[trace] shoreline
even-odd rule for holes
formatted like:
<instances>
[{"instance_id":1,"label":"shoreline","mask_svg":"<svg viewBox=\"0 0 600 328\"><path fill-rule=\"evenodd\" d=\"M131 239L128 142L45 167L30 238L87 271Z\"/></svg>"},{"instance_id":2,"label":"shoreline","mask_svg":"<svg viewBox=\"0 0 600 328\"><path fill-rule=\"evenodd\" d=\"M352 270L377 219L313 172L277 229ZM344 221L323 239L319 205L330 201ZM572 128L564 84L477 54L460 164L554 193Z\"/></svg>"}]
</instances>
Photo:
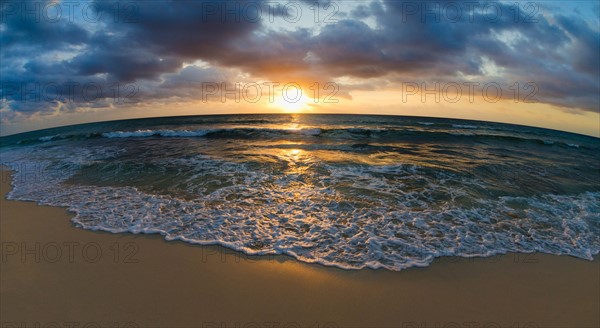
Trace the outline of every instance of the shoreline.
<instances>
[{"instance_id":1,"label":"shoreline","mask_svg":"<svg viewBox=\"0 0 600 328\"><path fill-rule=\"evenodd\" d=\"M442 327L480 326L583 327L600 326L600 263L598 255L591 261L572 257L533 253L518 253L474 258L452 257L438 258L428 267L413 267L399 272L382 269L347 270L319 264L301 262L288 255L248 255L220 246L201 246L179 241L167 241L159 234L119 234L79 229L71 224L72 213L63 208L37 205L34 201L5 200L12 178L2 168L0 237L2 242L2 257L0 293L0 315L3 327L16 323L30 327L73 322L105 326L158 327L247 327L266 326L293 327L300 326L323 327L369 326Z\"/></svg>"}]
</instances>

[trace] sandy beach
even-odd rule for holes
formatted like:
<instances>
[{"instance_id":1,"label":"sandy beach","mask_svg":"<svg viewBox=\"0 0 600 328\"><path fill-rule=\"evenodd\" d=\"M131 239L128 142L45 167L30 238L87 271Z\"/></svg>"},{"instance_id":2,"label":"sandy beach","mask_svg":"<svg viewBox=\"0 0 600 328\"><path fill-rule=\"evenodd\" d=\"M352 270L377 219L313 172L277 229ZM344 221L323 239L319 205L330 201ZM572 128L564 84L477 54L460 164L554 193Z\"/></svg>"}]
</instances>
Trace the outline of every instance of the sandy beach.
<instances>
[{"instance_id":1,"label":"sandy beach","mask_svg":"<svg viewBox=\"0 0 600 328\"><path fill-rule=\"evenodd\" d=\"M299 262L284 256L248 257L221 247L196 246L180 242L169 242L157 235L114 234L82 230L73 226L70 219L73 215L63 208L39 206L32 202L6 200L5 195L10 189L10 173L2 171L1 222L2 249L0 302L2 327L75 327L79 326L144 327L451 327L600 327L600 263L570 257L539 254L512 254L480 259L446 258L437 260L429 267L401 271L373 270L348 271Z\"/></svg>"}]
</instances>

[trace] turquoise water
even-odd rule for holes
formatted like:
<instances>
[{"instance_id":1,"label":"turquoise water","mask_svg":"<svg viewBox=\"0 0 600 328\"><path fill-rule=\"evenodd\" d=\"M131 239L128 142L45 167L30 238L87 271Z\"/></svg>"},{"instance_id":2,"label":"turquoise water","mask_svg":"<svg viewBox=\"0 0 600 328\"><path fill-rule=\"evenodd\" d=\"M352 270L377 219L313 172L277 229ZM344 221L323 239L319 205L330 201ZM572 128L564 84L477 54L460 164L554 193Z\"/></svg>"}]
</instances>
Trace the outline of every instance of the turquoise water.
<instances>
[{"instance_id":1,"label":"turquoise water","mask_svg":"<svg viewBox=\"0 0 600 328\"><path fill-rule=\"evenodd\" d=\"M78 214L72 221L83 229L138 233L160 233L167 239L202 244L218 244L250 254L288 254L300 260L351 269L376 268L399 270L413 266L426 266L439 256L487 256L508 252L540 252L569 255L589 259L600 251L600 143L598 138L529 127L473 121L411 117L348 115L292 115L238 115L177 117L105 122L44 130L1 138L1 162L15 170L14 188L8 198L38 201L42 204L66 206Z\"/></svg>"}]
</instances>

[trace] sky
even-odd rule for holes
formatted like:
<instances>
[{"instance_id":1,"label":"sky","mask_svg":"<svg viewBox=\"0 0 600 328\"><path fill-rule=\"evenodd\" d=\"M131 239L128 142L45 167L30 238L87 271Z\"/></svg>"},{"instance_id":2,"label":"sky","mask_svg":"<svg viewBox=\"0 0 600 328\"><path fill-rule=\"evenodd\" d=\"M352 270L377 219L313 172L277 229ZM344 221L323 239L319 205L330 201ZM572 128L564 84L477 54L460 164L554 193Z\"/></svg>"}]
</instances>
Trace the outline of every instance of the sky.
<instances>
[{"instance_id":1,"label":"sky","mask_svg":"<svg viewBox=\"0 0 600 328\"><path fill-rule=\"evenodd\" d=\"M343 113L405 115L462 118L529 125L600 136L600 10L598 1L504 1L286 0L120 1L8 1L0 3L0 135L70 124L130 118L183 115L250 113Z\"/></svg>"}]
</instances>

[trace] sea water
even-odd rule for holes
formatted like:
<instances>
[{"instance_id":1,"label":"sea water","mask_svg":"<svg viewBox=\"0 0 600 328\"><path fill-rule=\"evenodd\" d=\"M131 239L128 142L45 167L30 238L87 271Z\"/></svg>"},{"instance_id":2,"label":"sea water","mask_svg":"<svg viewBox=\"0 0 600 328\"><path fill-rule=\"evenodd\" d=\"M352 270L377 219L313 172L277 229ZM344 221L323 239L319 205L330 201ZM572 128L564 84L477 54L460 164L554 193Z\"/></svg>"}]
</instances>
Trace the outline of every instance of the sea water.
<instances>
[{"instance_id":1,"label":"sea water","mask_svg":"<svg viewBox=\"0 0 600 328\"><path fill-rule=\"evenodd\" d=\"M114 121L48 129L1 138L1 162L15 171L10 199L31 200L46 205L65 206L76 213L73 224L84 229L126 233L159 233L166 239L206 245L217 244L249 254L286 254L303 261L350 269L381 268L392 270L429 265L437 256L488 256L509 252L538 252L569 255L589 260L600 251L600 138L530 127L465 120L389 116L288 114L284 115L236 115L176 117Z\"/></svg>"}]
</instances>

